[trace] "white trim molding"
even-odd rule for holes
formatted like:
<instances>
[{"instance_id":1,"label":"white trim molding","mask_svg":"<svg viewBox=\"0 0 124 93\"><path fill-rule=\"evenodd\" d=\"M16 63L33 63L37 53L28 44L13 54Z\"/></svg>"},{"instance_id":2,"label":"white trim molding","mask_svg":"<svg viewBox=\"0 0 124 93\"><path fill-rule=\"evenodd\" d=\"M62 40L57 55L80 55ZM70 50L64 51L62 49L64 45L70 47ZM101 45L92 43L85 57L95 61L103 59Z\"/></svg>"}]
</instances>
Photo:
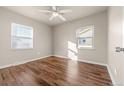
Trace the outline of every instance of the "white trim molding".
<instances>
[{"instance_id":1,"label":"white trim molding","mask_svg":"<svg viewBox=\"0 0 124 93\"><path fill-rule=\"evenodd\" d=\"M107 66L108 65L103 63L92 61L87 60L79 59L75 61L78 61L86 63L95 64L103 66ZM52 56L59 57L69 59L74 60L70 58L65 56L54 55Z\"/></svg>"},{"instance_id":2,"label":"white trim molding","mask_svg":"<svg viewBox=\"0 0 124 93\"><path fill-rule=\"evenodd\" d=\"M21 61L22 62L16 62L12 64L0 66L0 69L8 67L20 65L26 63L37 60L41 59L52 56L63 58L69 59L71 58L63 56L55 55L50 55L46 56L33 59ZM105 64L92 61L84 60L80 59L76 60L78 61L86 63L95 64L103 66L106 66L109 74L112 81L113 85L117 85L115 81L112 73L110 69L109 65Z\"/></svg>"},{"instance_id":3,"label":"white trim molding","mask_svg":"<svg viewBox=\"0 0 124 93\"><path fill-rule=\"evenodd\" d=\"M107 69L111 79L114 86L118 86L117 85L115 81L114 77L112 73L109 65L107 65Z\"/></svg>"},{"instance_id":4,"label":"white trim molding","mask_svg":"<svg viewBox=\"0 0 124 93\"><path fill-rule=\"evenodd\" d=\"M117 84L114 79L113 75L108 64L99 63L97 62L85 60L79 59L77 61L83 62L86 63L94 64L104 66L106 66L110 77L112 81L112 83L115 87ZM53 56L64 58L69 59L71 58L63 56L55 55Z\"/></svg>"},{"instance_id":5,"label":"white trim molding","mask_svg":"<svg viewBox=\"0 0 124 93\"><path fill-rule=\"evenodd\" d=\"M33 59L26 60L22 61L18 62L20 61L16 62L15 62L11 64L0 66L0 69L7 68L8 67L20 65L26 63L37 60L41 59L52 56L53 55L50 55L46 56Z\"/></svg>"},{"instance_id":6,"label":"white trim molding","mask_svg":"<svg viewBox=\"0 0 124 93\"><path fill-rule=\"evenodd\" d=\"M64 58L69 59L71 58L63 56L55 55L49 55L47 56L41 57L33 59L26 60L18 62L15 62L11 64L7 65L0 66L0 69L12 66L14 66L26 63L37 60L41 59L52 56ZM86 63L95 64L105 66L107 66L108 69L108 65L106 64L96 62L92 61L84 60L80 59L76 60L82 62Z\"/></svg>"}]
</instances>

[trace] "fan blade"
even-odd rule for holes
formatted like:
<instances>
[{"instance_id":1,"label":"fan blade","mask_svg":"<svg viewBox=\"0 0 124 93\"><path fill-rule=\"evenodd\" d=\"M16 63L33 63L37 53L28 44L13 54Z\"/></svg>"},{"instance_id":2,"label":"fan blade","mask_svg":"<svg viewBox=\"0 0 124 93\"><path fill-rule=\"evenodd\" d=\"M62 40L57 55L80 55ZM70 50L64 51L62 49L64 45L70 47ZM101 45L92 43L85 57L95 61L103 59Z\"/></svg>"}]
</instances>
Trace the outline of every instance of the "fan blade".
<instances>
[{"instance_id":1,"label":"fan blade","mask_svg":"<svg viewBox=\"0 0 124 93\"><path fill-rule=\"evenodd\" d=\"M64 10L60 10L59 13L68 13L73 11L71 10L68 9Z\"/></svg>"},{"instance_id":2,"label":"fan blade","mask_svg":"<svg viewBox=\"0 0 124 93\"><path fill-rule=\"evenodd\" d=\"M57 9L57 7L56 6L52 6L52 8L55 12Z\"/></svg>"},{"instance_id":3,"label":"fan blade","mask_svg":"<svg viewBox=\"0 0 124 93\"><path fill-rule=\"evenodd\" d=\"M52 15L49 19L50 21L54 19L56 17Z\"/></svg>"},{"instance_id":4,"label":"fan blade","mask_svg":"<svg viewBox=\"0 0 124 93\"><path fill-rule=\"evenodd\" d=\"M66 19L60 14L58 14L58 16L61 20L66 21Z\"/></svg>"},{"instance_id":5,"label":"fan blade","mask_svg":"<svg viewBox=\"0 0 124 93\"><path fill-rule=\"evenodd\" d=\"M53 11L45 10L39 10L39 12L46 13L51 13Z\"/></svg>"}]
</instances>

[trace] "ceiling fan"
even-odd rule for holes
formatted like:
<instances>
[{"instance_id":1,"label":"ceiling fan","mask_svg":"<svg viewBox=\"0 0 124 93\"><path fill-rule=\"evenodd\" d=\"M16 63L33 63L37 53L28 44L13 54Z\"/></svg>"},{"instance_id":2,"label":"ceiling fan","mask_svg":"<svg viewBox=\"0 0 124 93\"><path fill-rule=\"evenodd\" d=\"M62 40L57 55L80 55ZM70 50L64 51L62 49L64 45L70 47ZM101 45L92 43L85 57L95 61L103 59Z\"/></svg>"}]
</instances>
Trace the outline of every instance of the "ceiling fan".
<instances>
[{"instance_id":1,"label":"ceiling fan","mask_svg":"<svg viewBox=\"0 0 124 93\"><path fill-rule=\"evenodd\" d=\"M64 15L62 14L65 14L73 11L69 9L60 10L59 7L55 6L52 6L50 10L39 10L39 12L44 13L50 14L52 16L48 19L51 21L55 18L57 18L57 17L61 19L62 21L66 21L66 18L62 16Z\"/></svg>"}]
</instances>

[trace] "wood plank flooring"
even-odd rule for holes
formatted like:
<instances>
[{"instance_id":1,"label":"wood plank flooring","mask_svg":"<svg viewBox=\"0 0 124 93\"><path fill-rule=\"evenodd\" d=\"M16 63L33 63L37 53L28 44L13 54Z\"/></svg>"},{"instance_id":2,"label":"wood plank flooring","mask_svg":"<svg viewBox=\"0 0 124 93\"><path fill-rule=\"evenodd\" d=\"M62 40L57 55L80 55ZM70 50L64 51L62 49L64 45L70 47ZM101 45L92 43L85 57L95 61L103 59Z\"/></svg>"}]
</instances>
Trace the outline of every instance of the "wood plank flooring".
<instances>
[{"instance_id":1,"label":"wood plank flooring","mask_svg":"<svg viewBox=\"0 0 124 93\"><path fill-rule=\"evenodd\" d=\"M81 62L73 61L68 59L51 56L43 59L30 62L21 65L5 68L0 70L0 85L3 86L40 86L48 86L52 85L56 86L78 86L82 85L84 86L89 85L87 86L98 85L96 86L101 85L99 86L106 85L112 85L112 83L110 78L106 67L98 65L90 64Z\"/></svg>"}]
</instances>

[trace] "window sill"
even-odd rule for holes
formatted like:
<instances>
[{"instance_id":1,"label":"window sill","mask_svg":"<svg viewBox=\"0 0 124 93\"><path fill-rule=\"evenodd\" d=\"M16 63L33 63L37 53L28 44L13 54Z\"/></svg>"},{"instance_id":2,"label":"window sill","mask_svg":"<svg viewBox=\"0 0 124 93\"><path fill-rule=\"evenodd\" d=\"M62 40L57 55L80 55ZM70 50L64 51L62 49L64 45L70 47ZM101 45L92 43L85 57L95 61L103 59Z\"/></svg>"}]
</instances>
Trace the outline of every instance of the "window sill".
<instances>
[{"instance_id":1,"label":"window sill","mask_svg":"<svg viewBox=\"0 0 124 93\"><path fill-rule=\"evenodd\" d=\"M80 49L85 50L95 50L95 48L91 47L93 48L89 47L78 47L79 51Z\"/></svg>"},{"instance_id":2,"label":"window sill","mask_svg":"<svg viewBox=\"0 0 124 93\"><path fill-rule=\"evenodd\" d=\"M11 50L17 51L15 50L19 51L18 50L20 51L23 50L21 51L26 50L33 50L35 48L26 48L22 49L16 48L11 48Z\"/></svg>"}]
</instances>

